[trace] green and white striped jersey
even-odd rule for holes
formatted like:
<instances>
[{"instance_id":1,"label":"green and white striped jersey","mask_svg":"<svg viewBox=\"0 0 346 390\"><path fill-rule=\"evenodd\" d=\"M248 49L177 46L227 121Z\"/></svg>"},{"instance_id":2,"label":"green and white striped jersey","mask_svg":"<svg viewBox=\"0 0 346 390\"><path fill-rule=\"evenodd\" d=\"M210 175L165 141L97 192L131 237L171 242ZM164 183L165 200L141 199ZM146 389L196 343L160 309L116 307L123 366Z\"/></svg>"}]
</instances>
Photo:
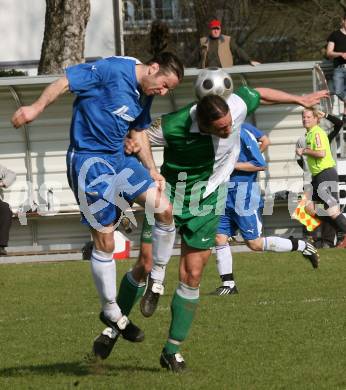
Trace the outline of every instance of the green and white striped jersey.
<instances>
[{"instance_id":1,"label":"green and white striped jersey","mask_svg":"<svg viewBox=\"0 0 346 390\"><path fill-rule=\"evenodd\" d=\"M161 171L167 182L174 188L177 182L182 180L186 182L185 196L189 196L194 190L196 183L204 182L204 187L201 198L205 198L215 191L221 184L227 182L238 159L240 148L240 127L247 115L255 110L259 106L260 97L257 91L248 87L242 87L227 98L233 122L232 127L232 134L227 138L220 138L214 135L204 134L200 132L196 119L196 104L192 103L175 112L164 115L153 123L146 131L152 145L164 145L164 160Z\"/></svg>"}]
</instances>

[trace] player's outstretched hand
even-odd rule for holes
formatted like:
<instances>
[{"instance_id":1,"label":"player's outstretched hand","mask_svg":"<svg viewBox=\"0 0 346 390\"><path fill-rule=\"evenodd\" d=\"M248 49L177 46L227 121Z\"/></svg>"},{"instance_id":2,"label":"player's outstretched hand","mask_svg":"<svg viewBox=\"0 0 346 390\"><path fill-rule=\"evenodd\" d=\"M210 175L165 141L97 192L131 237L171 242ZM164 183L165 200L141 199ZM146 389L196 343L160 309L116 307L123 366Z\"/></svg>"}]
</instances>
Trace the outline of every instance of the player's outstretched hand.
<instances>
[{"instance_id":1,"label":"player's outstretched hand","mask_svg":"<svg viewBox=\"0 0 346 390\"><path fill-rule=\"evenodd\" d=\"M323 90L305 95L300 98L300 100L299 104L307 108L311 107L319 103L321 99L330 97L329 96L329 91L327 90Z\"/></svg>"},{"instance_id":2,"label":"player's outstretched hand","mask_svg":"<svg viewBox=\"0 0 346 390\"><path fill-rule=\"evenodd\" d=\"M165 190L166 182L165 178L155 169L151 169L150 171L150 175L155 182L157 186L160 191L164 191Z\"/></svg>"},{"instance_id":3,"label":"player's outstretched hand","mask_svg":"<svg viewBox=\"0 0 346 390\"><path fill-rule=\"evenodd\" d=\"M40 113L34 105L29 105L31 106L23 106L18 109L13 115L11 120L12 124L15 128L18 128L24 125L24 124L32 122L39 114Z\"/></svg>"}]
</instances>

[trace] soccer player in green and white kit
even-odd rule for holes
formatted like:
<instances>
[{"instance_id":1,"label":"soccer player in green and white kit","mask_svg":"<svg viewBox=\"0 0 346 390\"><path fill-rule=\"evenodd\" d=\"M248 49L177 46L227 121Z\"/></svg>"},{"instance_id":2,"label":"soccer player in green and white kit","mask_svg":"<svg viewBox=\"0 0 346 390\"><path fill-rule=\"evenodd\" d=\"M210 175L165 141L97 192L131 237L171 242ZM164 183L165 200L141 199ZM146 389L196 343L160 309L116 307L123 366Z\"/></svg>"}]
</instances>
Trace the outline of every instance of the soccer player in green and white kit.
<instances>
[{"instance_id":1,"label":"soccer player in green and white kit","mask_svg":"<svg viewBox=\"0 0 346 390\"><path fill-rule=\"evenodd\" d=\"M316 104L321 98L327 96L325 91L319 92L302 97L267 88L252 89L247 87L242 87L234 93L230 95L225 102L222 98L214 95L203 97L197 105L191 104L174 113L164 115L146 131L152 144L164 145L164 161L161 172L171 187L170 200L173 204L175 222L182 239L178 286L173 297L171 306L172 318L167 341L162 352L160 360L161 366L178 373L185 369L185 363L179 351L181 342L185 340L190 329L199 299L199 286L204 268L211 253L219 217L216 211L218 206L224 207L224 197L218 197L218 189L221 184L227 182L237 160L239 152L239 129L246 116L257 108L261 100L270 103L291 103L309 106ZM125 275L120 285L117 303L125 314L130 312L133 306L143 293L147 272L151 267L150 250L145 257L141 255L134 268ZM157 299L163 290L166 263L158 261L153 265L144 299L155 297L154 305L143 303L141 308L145 315L150 316L156 308ZM108 328L94 340L94 353L102 358L107 358L114 344ZM160 257L160 248L158 248L158 260ZM150 249L150 242L145 248Z\"/></svg>"}]
</instances>

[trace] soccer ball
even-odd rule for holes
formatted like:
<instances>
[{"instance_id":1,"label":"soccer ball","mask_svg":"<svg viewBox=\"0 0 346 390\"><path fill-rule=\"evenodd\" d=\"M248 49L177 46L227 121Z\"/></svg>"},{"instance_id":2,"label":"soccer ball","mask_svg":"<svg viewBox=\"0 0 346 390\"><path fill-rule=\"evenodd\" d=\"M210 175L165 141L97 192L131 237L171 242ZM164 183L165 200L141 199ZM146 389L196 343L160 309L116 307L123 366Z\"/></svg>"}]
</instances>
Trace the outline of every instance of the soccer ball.
<instances>
[{"instance_id":1,"label":"soccer ball","mask_svg":"<svg viewBox=\"0 0 346 390\"><path fill-rule=\"evenodd\" d=\"M233 91L233 82L230 76L223 70L219 68L208 68L201 71L200 72L195 83L195 92L198 99L200 99L208 95L218 95L226 99Z\"/></svg>"}]
</instances>

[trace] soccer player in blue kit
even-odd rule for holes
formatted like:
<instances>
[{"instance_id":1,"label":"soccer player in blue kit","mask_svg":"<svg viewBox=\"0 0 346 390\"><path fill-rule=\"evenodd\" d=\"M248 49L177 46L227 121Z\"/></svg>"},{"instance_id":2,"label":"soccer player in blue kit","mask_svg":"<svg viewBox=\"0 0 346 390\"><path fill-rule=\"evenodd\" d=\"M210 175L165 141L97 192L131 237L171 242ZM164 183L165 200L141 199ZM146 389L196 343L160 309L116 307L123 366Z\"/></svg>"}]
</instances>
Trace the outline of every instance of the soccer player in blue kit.
<instances>
[{"instance_id":1,"label":"soccer player in blue kit","mask_svg":"<svg viewBox=\"0 0 346 390\"><path fill-rule=\"evenodd\" d=\"M309 242L292 238L285 238L276 236L262 237L262 212L264 205L264 201L261 195L261 190L257 181L258 172L266 169L267 165L262 155L258 141L263 137L264 133L249 123L244 123L241 128L240 137L241 142L239 158L231 175L226 203L225 213L220 218L216 236L216 262L222 285L215 290L214 295L229 295L239 293L234 280L232 255L228 240L239 230L247 246L254 251L272 251L277 252L300 251L311 263L314 268L318 268L319 256L315 248Z\"/></svg>"},{"instance_id":2,"label":"soccer player in blue kit","mask_svg":"<svg viewBox=\"0 0 346 390\"><path fill-rule=\"evenodd\" d=\"M172 252L175 236L175 227L170 203L163 194L164 179L156 170L147 136L143 130L151 124L150 109L154 94L164 96L169 90L174 89L183 78L184 70L181 61L173 54L164 51L144 65L132 57L111 57L92 62L66 67L65 74L47 87L33 104L20 107L12 116L12 125L17 128L36 119L48 105L54 102L59 96L68 91L75 94L70 132L70 144L67 154L67 172L69 184L80 207L82 222L90 227L94 243L91 259L91 269L94 281L101 303L100 319L115 332L114 343L120 334L129 341L136 342L144 340L144 333L124 315L116 301L116 280L115 263L113 259L114 243L113 231L121 210L123 214L131 201L156 210L160 202L160 210L154 214L156 223L153 229L153 242L154 256L169 258ZM135 129L132 133L132 138L142 147L138 155L142 165L135 157L127 156L124 150L124 140L130 129Z\"/></svg>"}]
</instances>

